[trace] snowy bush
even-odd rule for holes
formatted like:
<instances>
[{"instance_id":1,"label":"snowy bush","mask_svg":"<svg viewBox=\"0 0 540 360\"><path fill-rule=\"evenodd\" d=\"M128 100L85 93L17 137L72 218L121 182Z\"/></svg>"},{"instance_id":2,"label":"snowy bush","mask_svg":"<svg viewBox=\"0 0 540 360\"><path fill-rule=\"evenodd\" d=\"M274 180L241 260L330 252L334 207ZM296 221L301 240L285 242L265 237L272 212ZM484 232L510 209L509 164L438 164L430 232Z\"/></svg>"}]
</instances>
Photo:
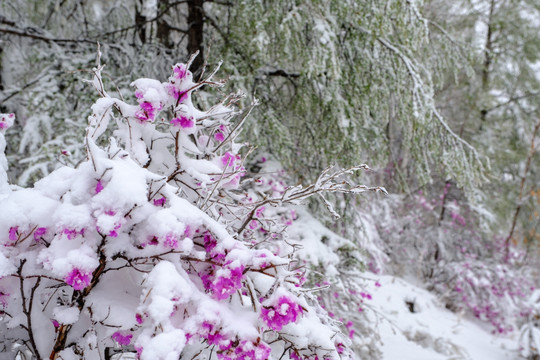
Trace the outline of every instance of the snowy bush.
<instances>
[{"instance_id":1,"label":"snowy bush","mask_svg":"<svg viewBox=\"0 0 540 360\"><path fill-rule=\"evenodd\" d=\"M390 255L392 270L398 273L406 272L421 279L426 283L428 289L435 291L445 303L447 308L457 312L464 312L490 324L493 333L506 334L521 327L531 312L528 300L535 288L539 285L534 273L534 266L527 262L526 253L514 246L506 256L504 241L482 229L478 214L458 200L457 192L452 187L451 183L447 182L439 196L430 196L421 191L406 198L399 196L390 196L387 200L376 206L372 204L373 213L378 215L378 234L387 246L386 252Z\"/></svg>"},{"instance_id":2,"label":"snowy bush","mask_svg":"<svg viewBox=\"0 0 540 360\"><path fill-rule=\"evenodd\" d=\"M352 357L348 337L340 332L339 325L319 306L315 296L303 288L303 271L295 259L295 247L287 241L286 228L296 215L284 206L326 191L356 193L375 189L349 184L343 177L363 167L346 170L328 168L310 187L287 187L280 180L261 177L245 180L244 160L250 149L234 141L250 109L241 114L234 106L242 94L231 94L205 112L194 106L191 96L203 85L220 87L225 82L213 80L216 70L199 82L193 82L188 63L175 65L171 76L165 84L151 78L133 81L135 105L110 95L104 86L99 59L91 82L101 97L93 104L85 139L87 159L76 167L61 167L28 189L8 185L3 157L0 176L0 205L4 214L0 219L0 302L2 309L0 341L4 353L30 354L38 358L65 359L79 358L97 359L115 349L120 352L136 352L141 359L213 358L224 359L265 359L285 356L296 359L332 359ZM2 115L0 126L0 151L5 147L4 131L13 123L13 115ZM239 122L231 122L239 114Z\"/></svg>"},{"instance_id":3,"label":"snowy bush","mask_svg":"<svg viewBox=\"0 0 540 360\"><path fill-rule=\"evenodd\" d=\"M528 359L534 360L540 358L540 290L536 290L529 299L529 306L531 310L527 315L526 313L527 320L520 329L520 338L521 354Z\"/></svg>"}]
</instances>

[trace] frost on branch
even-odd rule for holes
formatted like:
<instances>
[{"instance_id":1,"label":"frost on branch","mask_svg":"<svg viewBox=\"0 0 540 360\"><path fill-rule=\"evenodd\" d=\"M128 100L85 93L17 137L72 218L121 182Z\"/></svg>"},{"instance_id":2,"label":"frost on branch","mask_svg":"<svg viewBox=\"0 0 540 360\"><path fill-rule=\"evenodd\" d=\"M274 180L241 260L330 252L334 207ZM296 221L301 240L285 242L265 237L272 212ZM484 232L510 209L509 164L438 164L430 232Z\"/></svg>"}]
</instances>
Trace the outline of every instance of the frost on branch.
<instances>
[{"instance_id":1,"label":"frost on branch","mask_svg":"<svg viewBox=\"0 0 540 360\"><path fill-rule=\"evenodd\" d=\"M122 352L136 352L141 359L213 358L226 359L310 358L333 359L352 357L347 338L311 295L301 287L304 280L293 262L295 247L286 242L286 229L295 215L283 206L326 191L357 192L382 189L353 186L343 178L350 170L327 169L315 184L307 187L287 187L280 181L267 181L262 177L240 182L245 176L244 158L250 150L235 140L250 109L241 114L234 106L242 94L232 94L205 111L197 109L192 102L193 93L203 85L220 86L224 83L213 79L217 69L198 83L194 83L188 64L176 64L167 82L141 78L133 82L134 92L131 102L111 96L106 90L101 77L102 66L98 62L91 83L102 97L93 104L85 139L88 159L75 168L62 167L39 181L30 189L6 190L0 204L10 215L0 217L0 306L2 310L0 341L7 352L28 351L38 358L101 358L106 349L115 348ZM2 115L2 122L8 124L11 115ZM107 143L104 138L106 134L112 134Z\"/></svg>"}]
</instances>

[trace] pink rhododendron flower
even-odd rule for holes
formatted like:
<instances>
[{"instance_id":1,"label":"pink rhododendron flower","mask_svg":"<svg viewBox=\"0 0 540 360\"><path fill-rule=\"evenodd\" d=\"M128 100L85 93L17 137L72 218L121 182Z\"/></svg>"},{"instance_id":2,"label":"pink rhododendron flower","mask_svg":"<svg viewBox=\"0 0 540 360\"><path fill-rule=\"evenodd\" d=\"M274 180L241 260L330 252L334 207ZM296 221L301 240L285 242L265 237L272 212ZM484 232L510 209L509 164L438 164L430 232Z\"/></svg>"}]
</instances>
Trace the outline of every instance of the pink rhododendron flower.
<instances>
[{"instance_id":1,"label":"pink rhododendron flower","mask_svg":"<svg viewBox=\"0 0 540 360\"><path fill-rule=\"evenodd\" d=\"M303 285L307 280L307 279L304 275L305 273L300 272L294 275L298 278L298 283L294 285L296 286L294 287L299 287L303 286Z\"/></svg>"},{"instance_id":2,"label":"pink rhododendron flower","mask_svg":"<svg viewBox=\"0 0 540 360\"><path fill-rule=\"evenodd\" d=\"M225 139L225 137L223 133L221 132L216 132L214 135L214 139L215 139L220 142L223 142Z\"/></svg>"},{"instance_id":3,"label":"pink rhododendron flower","mask_svg":"<svg viewBox=\"0 0 540 360\"><path fill-rule=\"evenodd\" d=\"M265 208L266 207L262 206L258 208L255 213L255 216L259 218L263 217L263 215Z\"/></svg>"},{"instance_id":4,"label":"pink rhododendron flower","mask_svg":"<svg viewBox=\"0 0 540 360\"><path fill-rule=\"evenodd\" d=\"M42 236L47 232L47 228L45 227L40 227L35 230L33 236L35 241L39 241Z\"/></svg>"},{"instance_id":5,"label":"pink rhododendron flower","mask_svg":"<svg viewBox=\"0 0 540 360\"><path fill-rule=\"evenodd\" d=\"M139 105L142 110L139 110L135 112L135 117L143 123L144 122L149 121L153 121L155 117L156 113L156 110L160 110L154 107L152 103L148 102L144 101L146 102L143 102Z\"/></svg>"},{"instance_id":6,"label":"pink rhododendron flower","mask_svg":"<svg viewBox=\"0 0 540 360\"><path fill-rule=\"evenodd\" d=\"M234 175L231 180L221 186L224 188L227 189L234 189L238 187L240 180L245 174L246 173L238 173Z\"/></svg>"},{"instance_id":7,"label":"pink rhododendron flower","mask_svg":"<svg viewBox=\"0 0 540 360\"><path fill-rule=\"evenodd\" d=\"M69 240L71 240L78 236L80 233L80 235L84 235L84 229L82 229L79 231L78 231L74 229L64 228L62 231L62 233L66 235Z\"/></svg>"},{"instance_id":8,"label":"pink rhododendron flower","mask_svg":"<svg viewBox=\"0 0 540 360\"><path fill-rule=\"evenodd\" d=\"M90 283L92 278L91 274L88 272L82 271L78 268L74 268L64 279L67 284L71 286L76 290L82 290L87 287Z\"/></svg>"},{"instance_id":9,"label":"pink rhododendron flower","mask_svg":"<svg viewBox=\"0 0 540 360\"><path fill-rule=\"evenodd\" d=\"M235 160L235 156L229 152L227 152L222 156L221 161L224 166L231 166L233 165Z\"/></svg>"},{"instance_id":10,"label":"pink rhododendron flower","mask_svg":"<svg viewBox=\"0 0 540 360\"><path fill-rule=\"evenodd\" d=\"M226 338L221 334L218 332L214 332L216 333L210 333L207 335L207 339L209 344L218 346L221 351L225 351L230 349L232 344L230 340Z\"/></svg>"},{"instance_id":11,"label":"pink rhododendron flower","mask_svg":"<svg viewBox=\"0 0 540 360\"><path fill-rule=\"evenodd\" d=\"M191 231L191 227L188 225L187 224L184 230L184 237L189 237L187 238L191 237L192 233Z\"/></svg>"},{"instance_id":12,"label":"pink rhododendron flower","mask_svg":"<svg viewBox=\"0 0 540 360\"><path fill-rule=\"evenodd\" d=\"M120 345L126 346L130 344L132 339L133 335L128 333L128 334L118 331L117 331L110 337Z\"/></svg>"},{"instance_id":13,"label":"pink rhododendron flower","mask_svg":"<svg viewBox=\"0 0 540 360\"><path fill-rule=\"evenodd\" d=\"M209 253L214 249L217 244L217 241L209 231L208 231L206 232L205 232L203 240L204 240L204 246L207 253Z\"/></svg>"},{"instance_id":14,"label":"pink rhododendron flower","mask_svg":"<svg viewBox=\"0 0 540 360\"><path fill-rule=\"evenodd\" d=\"M178 241L179 239L173 234L167 234L165 238L164 245L167 247L172 248L174 249L178 247Z\"/></svg>"},{"instance_id":15,"label":"pink rhododendron flower","mask_svg":"<svg viewBox=\"0 0 540 360\"><path fill-rule=\"evenodd\" d=\"M275 331L279 331L286 325L297 320L298 316L302 314L302 310L301 306L294 302L293 300L286 296L280 296L276 304L269 306L264 306L261 310L261 314L262 318L269 327Z\"/></svg>"},{"instance_id":16,"label":"pink rhododendron flower","mask_svg":"<svg viewBox=\"0 0 540 360\"><path fill-rule=\"evenodd\" d=\"M203 338L207 340L209 344L218 346L220 352L227 351L231 349L232 344L231 340L227 338L222 334L217 330L219 329L214 330L214 325L207 321L203 321L200 328L201 330L199 334Z\"/></svg>"},{"instance_id":17,"label":"pink rhododendron flower","mask_svg":"<svg viewBox=\"0 0 540 360\"><path fill-rule=\"evenodd\" d=\"M173 84L169 84L168 89L169 94L175 99L177 100L177 103L180 103L187 99L189 93L187 92L189 91L181 91L176 88Z\"/></svg>"},{"instance_id":18,"label":"pink rhododendron flower","mask_svg":"<svg viewBox=\"0 0 540 360\"><path fill-rule=\"evenodd\" d=\"M242 340L239 345L234 351L234 354L223 354L227 356L221 359L253 360L266 360L270 357L271 349L268 345L263 342L254 343L250 341ZM218 352L218 358L220 357Z\"/></svg>"},{"instance_id":19,"label":"pink rhododendron flower","mask_svg":"<svg viewBox=\"0 0 540 360\"><path fill-rule=\"evenodd\" d=\"M4 130L12 126L15 118L15 115L12 113L8 113L10 114L0 114L0 130Z\"/></svg>"},{"instance_id":20,"label":"pink rhododendron flower","mask_svg":"<svg viewBox=\"0 0 540 360\"><path fill-rule=\"evenodd\" d=\"M18 226L14 226L16 227L10 227L9 232L9 237L8 237L10 241L14 242L18 240L18 234L17 236Z\"/></svg>"},{"instance_id":21,"label":"pink rhododendron flower","mask_svg":"<svg viewBox=\"0 0 540 360\"><path fill-rule=\"evenodd\" d=\"M95 193L97 194L101 192L104 188L102 184L101 180L99 180L96 185L95 189Z\"/></svg>"},{"instance_id":22,"label":"pink rhododendron flower","mask_svg":"<svg viewBox=\"0 0 540 360\"><path fill-rule=\"evenodd\" d=\"M187 73L187 69L185 64L179 64L173 68L174 75L177 79L181 80L185 78Z\"/></svg>"},{"instance_id":23,"label":"pink rhododendron flower","mask_svg":"<svg viewBox=\"0 0 540 360\"><path fill-rule=\"evenodd\" d=\"M244 267L242 264L241 266L233 268L228 267L229 276L219 276L215 279L211 285L211 288L213 292L215 297L219 300L226 299L242 287L242 283Z\"/></svg>"},{"instance_id":24,"label":"pink rhododendron flower","mask_svg":"<svg viewBox=\"0 0 540 360\"><path fill-rule=\"evenodd\" d=\"M7 307L8 303L8 299L10 295L9 293L6 293L2 291L0 291L0 303L4 308Z\"/></svg>"},{"instance_id":25,"label":"pink rhododendron flower","mask_svg":"<svg viewBox=\"0 0 540 360\"><path fill-rule=\"evenodd\" d=\"M108 236L111 237L117 237L118 235L117 229L118 231L121 227L121 225L119 222L117 225L116 223L114 229L109 232Z\"/></svg>"},{"instance_id":26,"label":"pink rhododendron flower","mask_svg":"<svg viewBox=\"0 0 540 360\"><path fill-rule=\"evenodd\" d=\"M160 207L164 206L165 202L166 202L166 198L165 197L161 197L163 198L155 199L153 201L154 206L162 206Z\"/></svg>"},{"instance_id":27,"label":"pink rhododendron flower","mask_svg":"<svg viewBox=\"0 0 540 360\"><path fill-rule=\"evenodd\" d=\"M346 324L346 327L349 332L348 334L351 339L353 338L355 332L353 328L353 324L354 325L352 321L348 321Z\"/></svg>"},{"instance_id":28,"label":"pink rhododendron flower","mask_svg":"<svg viewBox=\"0 0 540 360\"><path fill-rule=\"evenodd\" d=\"M172 125L177 126L179 126L185 129L190 128L191 128L194 126L194 122L193 117L180 116L180 117L175 118L170 121Z\"/></svg>"}]
</instances>

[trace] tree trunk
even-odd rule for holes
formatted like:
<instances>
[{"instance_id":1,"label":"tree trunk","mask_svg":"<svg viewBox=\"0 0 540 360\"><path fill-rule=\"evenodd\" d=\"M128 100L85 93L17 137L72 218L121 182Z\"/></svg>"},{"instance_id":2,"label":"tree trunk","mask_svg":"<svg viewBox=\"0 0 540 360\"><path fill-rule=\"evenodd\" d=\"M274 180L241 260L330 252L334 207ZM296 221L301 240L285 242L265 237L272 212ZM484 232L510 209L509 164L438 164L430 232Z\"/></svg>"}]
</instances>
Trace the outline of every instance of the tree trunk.
<instances>
[{"instance_id":1,"label":"tree trunk","mask_svg":"<svg viewBox=\"0 0 540 360\"><path fill-rule=\"evenodd\" d=\"M157 39L162 45L168 49L171 49L173 45L169 35L170 27L168 23L163 16L158 19L157 24ZM163 9L167 9L169 5L169 0L159 0L158 7L158 12L159 14Z\"/></svg>"},{"instance_id":2,"label":"tree trunk","mask_svg":"<svg viewBox=\"0 0 540 360\"><path fill-rule=\"evenodd\" d=\"M203 33L204 19L204 10L203 8L204 0L188 0L188 41L187 48L188 54L194 54L198 49L199 54L192 63L190 70L193 72L195 81L199 79L204 61Z\"/></svg>"},{"instance_id":3,"label":"tree trunk","mask_svg":"<svg viewBox=\"0 0 540 360\"><path fill-rule=\"evenodd\" d=\"M139 38L143 44L146 42L146 18L142 13L143 5L143 1L139 1L136 7L135 8L135 16L136 34L137 32Z\"/></svg>"},{"instance_id":4,"label":"tree trunk","mask_svg":"<svg viewBox=\"0 0 540 360\"><path fill-rule=\"evenodd\" d=\"M488 17L487 28L486 43L484 53L484 61L482 71L482 90L484 95L488 92L489 82L490 69L492 60L493 38L493 17L495 6L495 0L491 0L489 13ZM486 119L487 114L487 110L485 108L481 110L480 116L483 123Z\"/></svg>"}]
</instances>

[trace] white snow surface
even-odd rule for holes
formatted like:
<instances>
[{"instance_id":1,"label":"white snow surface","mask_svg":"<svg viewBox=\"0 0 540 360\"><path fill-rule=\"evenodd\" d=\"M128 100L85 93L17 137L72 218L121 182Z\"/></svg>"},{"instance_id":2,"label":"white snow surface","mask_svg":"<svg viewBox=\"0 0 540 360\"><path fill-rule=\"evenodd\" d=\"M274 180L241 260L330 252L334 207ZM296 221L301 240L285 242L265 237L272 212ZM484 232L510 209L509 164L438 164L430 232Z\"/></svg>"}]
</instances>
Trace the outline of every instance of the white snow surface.
<instances>
[{"instance_id":1,"label":"white snow surface","mask_svg":"<svg viewBox=\"0 0 540 360\"><path fill-rule=\"evenodd\" d=\"M445 309L443 304L430 292L403 279L394 276L366 274L367 277L379 281L382 287L372 289L373 299L369 305L383 317L379 326L379 330L382 340L383 359L418 360L448 360L452 359L483 360L501 360L518 359L518 334L507 336L497 336L490 333L491 329L486 325ZM405 301L414 303L415 313L410 312Z\"/></svg>"},{"instance_id":2,"label":"white snow surface","mask_svg":"<svg viewBox=\"0 0 540 360\"><path fill-rule=\"evenodd\" d=\"M381 339L382 360L500 360L523 359L519 356L518 331L507 335L492 335L490 326L467 316L449 311L436 295L423 288L420 282L415 279L404 279L396 276L375 274L367 272L357 274L365 280L365 291L371 294L373 298L365 302L364 310L372 313L377 320L371 326ZM302 234L302 246L301 255L312 262L324 264L327 268L337 266L335 254L330 248L337 248L348 241L325 227L303 209L296 209L300 216L291 228L290 235ZM324 235L328 239L326 247L320 240ZM408 302L414 304L414 312L410 312Z\"/></svg>"}]
</instances>

